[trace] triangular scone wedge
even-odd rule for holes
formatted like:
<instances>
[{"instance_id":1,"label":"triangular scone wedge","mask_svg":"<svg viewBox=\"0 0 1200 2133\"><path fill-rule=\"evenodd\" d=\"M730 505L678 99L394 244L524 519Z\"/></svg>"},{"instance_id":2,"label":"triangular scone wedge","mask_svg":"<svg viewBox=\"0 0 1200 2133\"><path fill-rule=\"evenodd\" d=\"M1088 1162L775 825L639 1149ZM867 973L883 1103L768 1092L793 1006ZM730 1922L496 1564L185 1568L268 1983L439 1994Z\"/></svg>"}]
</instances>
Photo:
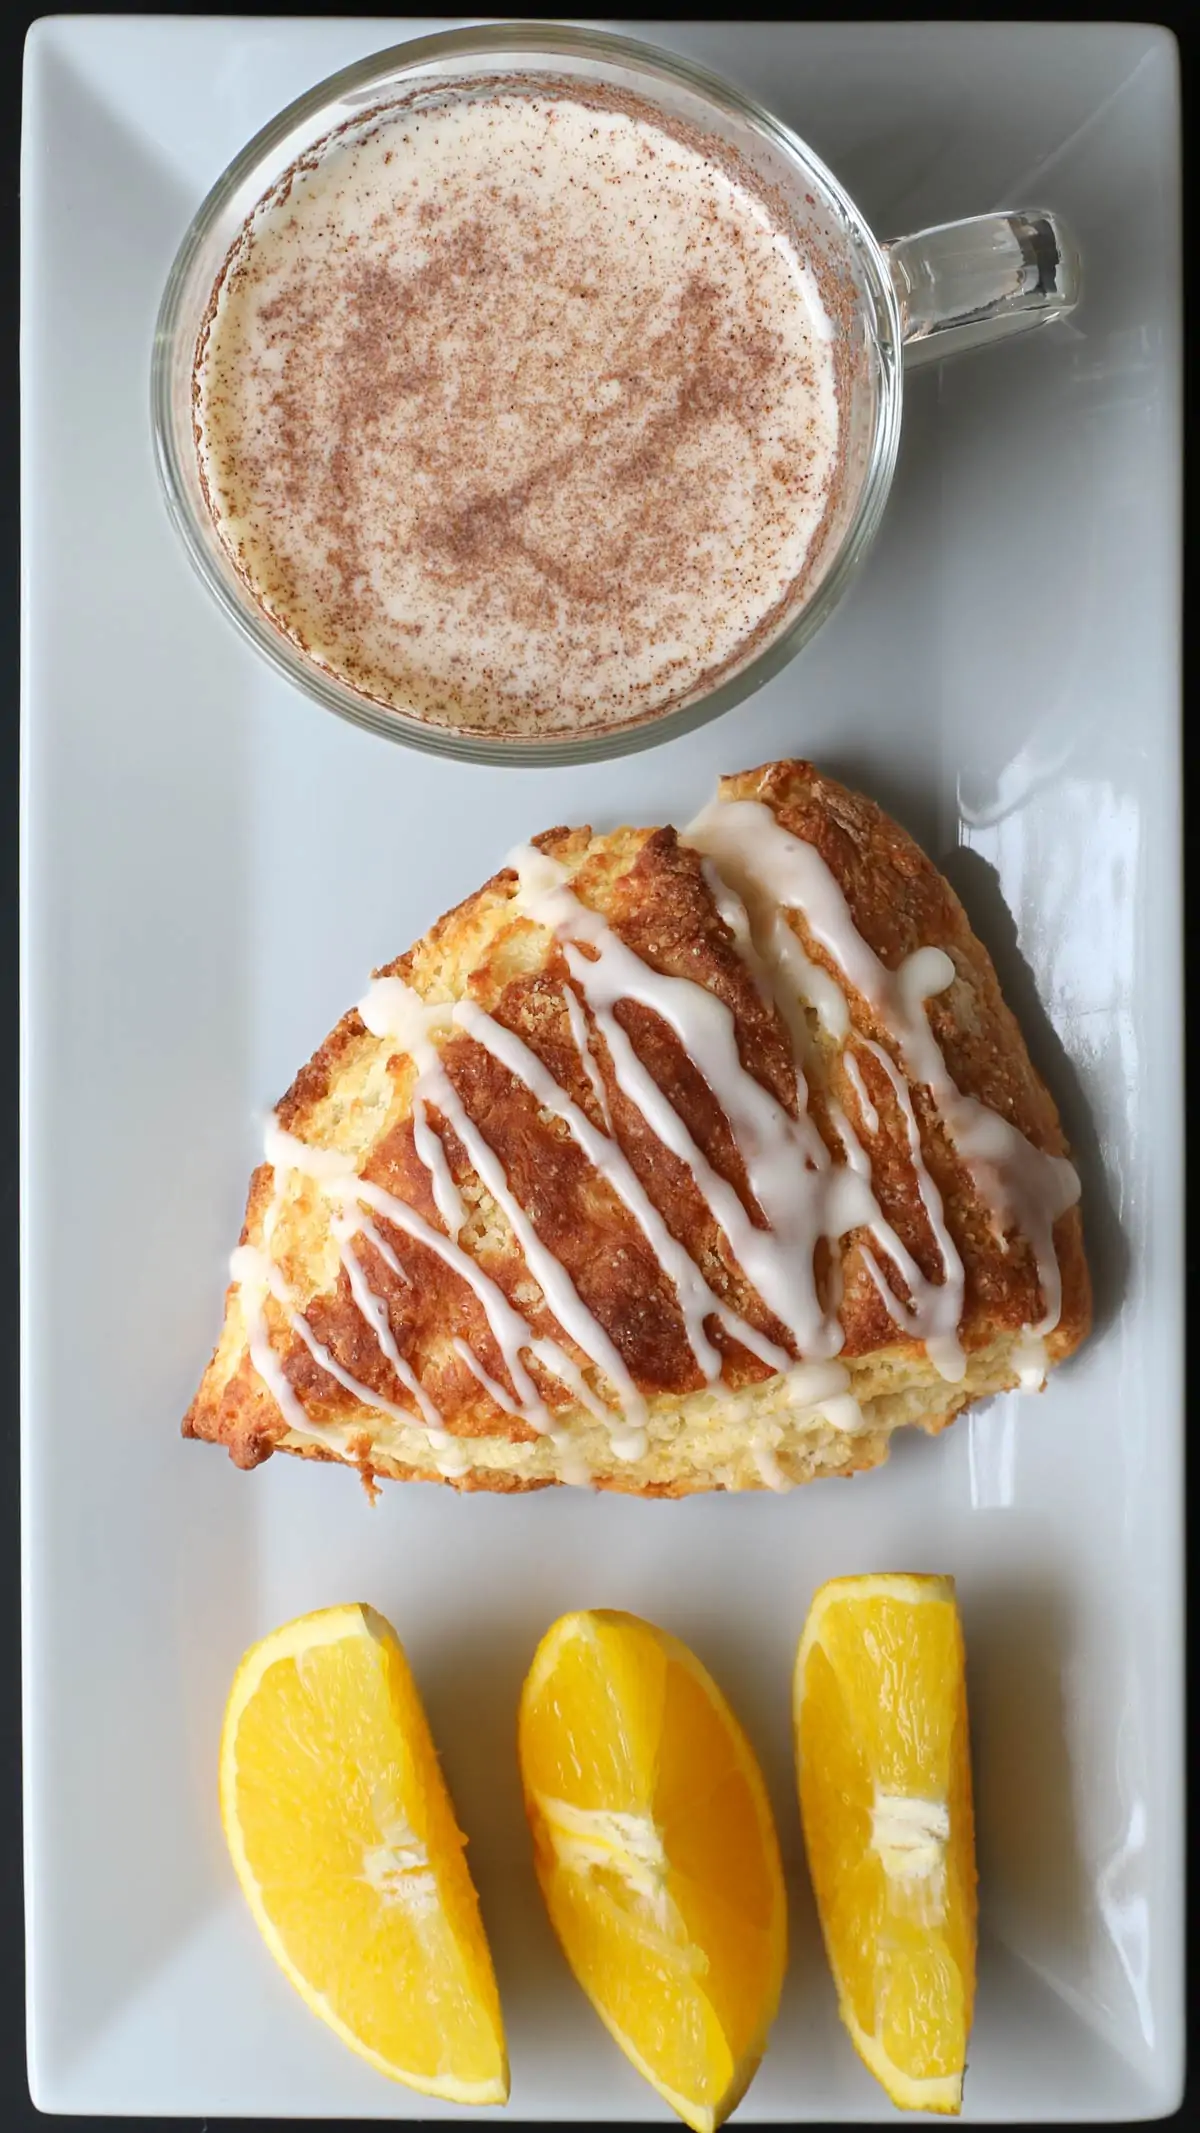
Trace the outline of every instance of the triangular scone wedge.
<instances>
[{"instance_id":1,"label":"triangular scone wedge","mask_svg":"<svg viewBox=\"0 0 1200 2133\"><path fill-rule=\"evenodd\" d=\"M183 1427L251 1468L277 1449L356 1465L363 1474L503 1490L582 1482L650 1495L771 1487L878 1465L900 1424L938 1431L971 1401L1016 1384L1035 1385L1085 1337L1091 1306L1074 1177L1055 1109L955 893L911 839L875 805L799 761L732 776L691 829L549 830L380 974L301 1072L277 1109L251 1190L220 1340Z\"/></svg>"}]
</instances>

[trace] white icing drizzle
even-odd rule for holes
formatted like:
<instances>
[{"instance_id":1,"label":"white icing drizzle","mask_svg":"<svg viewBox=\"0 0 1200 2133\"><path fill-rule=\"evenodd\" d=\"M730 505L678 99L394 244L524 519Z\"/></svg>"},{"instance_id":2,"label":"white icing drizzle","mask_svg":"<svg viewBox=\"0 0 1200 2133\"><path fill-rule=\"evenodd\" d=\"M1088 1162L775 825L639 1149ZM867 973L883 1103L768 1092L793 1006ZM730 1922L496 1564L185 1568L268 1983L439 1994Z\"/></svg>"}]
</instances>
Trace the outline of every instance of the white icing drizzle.
<instances>
[{"instance_id":1,"label":"white icing drizzle","mask_svg":"<svg viewBox=\"0 0 1200 2133\"><path fill-rule=\"evenodd\" d=\"M551 1433L552 1418L523 1362L521 1352L534 1346L535 1334L499 1286L470 1255L406 1203L379 1186L356 1175L351 1159L337 1151L315 1148L282 1131L272 1117L266 1130L266 1153L276 1172L276 1191L264 1225L264 1236L273 1225L282 1179L290 1169L308 1177L331 1196L356 1210L352 1228L365 1237L398 1278L411 1285L400 1261L376 1227L357 1213L363 1205L372 1209L417 1242L423 1244L469 1284L481 1304L520 1401L520 1411L537 1431ZM280 1407L296 1427L304 1412L288 1386L290 1405L279 1399ZM272 1352L273 1378L252 1359L278 1399L275 1378L286 1380Z\"/></svg>"},{"instance_id":2,"label":"white icing drizzle","mask_svg":"<svg viewBox=\"0 0 1200 2133\"><path fill-rule=\"evenodd\" d=\"M849 1010L843 993L827 971L808 956L781 912L772 915L767 931L767 945L773 966L789 981L788 990L792 1002L806 999L812 1004L825 1031L836 1041L843 1041L849 1032ZM795 1007L793 1003L788 1019L791 1028L795 1019ZM807 1040L807 1026L801 1011L800 1022Z\"/></svg>"},{"instance_id":3,"label":"white icing drizzle","mask_svg":"<svg viewBox=\"0 0 1200 2133\"><path fill-rule=\"evenodd\" d=\"M730 930L739 951L755 979L762 997L777 1007L791 1035L797 1062L805 1059L812 1045L804 1004L812 1005L825 1031L839 1043L849 1032L849 1010L841 989L825 969L810 959L782 913L746 883L747 903L723 877L715 860L704 852L700 868L719 915Z\"/></svg>"},{"instance_id":4,"label":"white icing drizzle","mask_svg":"<svg viewBox=\"0 0 1200 2133\"><path fill-rule=\"evenodd\" d=\"M786 1372L785 1389L789 1405L821 1411L831 1400L848 1394L851 1382L849 1371L843 1363L835 1361L823 1363L803 1362L791 1365Z\"/></svg>"},{"instance_id":5,"label":"white icing drizzle","mask_svg":"<svg viewBox=\"0 0 1200 2133\"><path fill-rule=\"evenodd\" d=\"M456 1241L466 1224L467 1214L462 1198L452 1176L441 1138L430 1126L422 1097L418 1093L413 1097L412 1114L415 1150L430 1175L434 1201L449 1236Z\"/></svg>"},{"instance_id":6,"label":"white icing drizzle","mask_svg":"<svg viewBox=\"0 0 1200 2133\"><path fill-rule=\"evenodd\" d=\"M878 1113L870 1098L854 1053L847 1047L842 1056L842 1066L857 1101L861 1118L866 1131L873 1137L879 1133L879 1118Z\"/></svg>"},{"instance_id":7,"label":"white icing drizzle","mask_svg":"<svg viewBox=\"0 0 1200 2133\"><path fill-rule=\"evenodd\" d=\"M331 1231L339 1246L342 1264L346 1271L353 1299L358 1309L370 1326L381 1350L396 1376L414 1398L422 1420L431 1432L441 1432L444 1426L443 1417L426 1392L420 1380L400 1352L393 1337L385 1301L371 1289L360 1261L352 1248L352 1239L364 1226L337 1210L331 1220Z\"/></svg>"},{"instance_id":8,"label":"white icing drizzle","mask_svg":"<svg viewBox=\"0 0 1200 2133\"><path fill-rule=\"evenodd\" d=\"M957 1250L947 1233L949 1261L943 1252L943 1284L930 1284L876 1203L869 1227L877 1245L892 1262L908 1288L910 1301L906 1302L895 1294L872 1252L860 1245L863 1262L894 1323L909 1337L922 1341L933 1364L943 1378L957 1383L965 1375L966 1363L958 1336L962 1299L962 1269ZM841 1104L831 1096L826 1100L830 1118L840 1136L849 1166L867 1179L872 1174L869 1160ZM941 1202L931 1179L928 1183L941 1218ZM911 1122L911 1134L916 1133L915 1118Z\"/></svg>"},{"instance_id":9,"label":"white icing drizzle","mask_svg":"<svg viewBox=\"0 0 1200 2133\"><path fill-rule=\"evenodd\" d=\"M608 1133L612 1135L613 1129L606 1087L602 1075L592 1052L585 1012L573 987L567 984L562 990L572 1037L594 1094Z\"/></svg>"},{"instance_id":10,"label":"white icing drizzle","mask_svg":"<svg viewBox=\"0 0 1200 2133\"><path fill-rule=\"evenodd\" d=\"M701 859L701 871L719 916L729 929L740 956L749 971L764 1002L775 1007L789 1033L795 1065L796 1091L800 1112L807 1110L808 1092L803 1065L814 1049L805 1003L820 1001L819 1017L826 1028L845 1020L845 1004L838 988L828 978L828 974L810 962L794 934L778 914L760 914L759 930L764 947L760 954L746 906L720 874L714 862L706 856Z\"/></svg>"},{"instance_id":11,"label":"white icing drizzle","mask_svg":"<svg viewBox=\"0 0 1200 2133\"><path fill-rule=\"evenodd\" d=\"M570 1430L554 1428L548 1434L560 1456L560 1478L568 1485L591 1485L591 1474L586 1462L577 1456ZM521 1411L513 1403L502 1385L488 1373L468 1344L457 1336L452 1344L455 1351L500 1408L511 1415L518 1416ZM562 1351L552 1342L537 1342L535 1346L539 1358L555 1375L564 1376ZM582 1404L592 1405L594 1397L578 1372L585 1397ZM607 1410L596 1403L605 1422L612 1420Z\"/></svg>"},{"instance_id":12,"label":"white icing drizzle","mask_svg":"<svg viewBox=\"0 0 1200 2133\"><path fill-rule=\"evenodd\" d=\"M755 978L761 996L768 1004L773 996L768 975L758 956L750 929L748 915L742 901L723 879L715 864L706 857L701 860L701 872L715 910L730 932L739 951Z\"/></svg>"},{"instance_id":13,"label":"white icing drizzle","mask_svg":"<svg viewBox=\"0 0 1200 2133\"><path fill-rule=\"evenodd\" d=\"M556 1428L550 1432L550 1438L560 1456L560 1478L569 1485L590 1486L591 1474L586 1462L577 1455L570 1430ZM519 1413L502 1386L486 1371L467 1343L457 1336L453 1343L455 1350L483 1387L505 1412L515 1415ZM562 1376L563 1352L552 1342L537 1343L539 1359L556 1374ZM577 1373L583 1389L583 1404L591 1406L595 1400L581 1375ZM606 1422L611 1419L606 1410L600 1408L601 1416ZM552 1351L548 1360L544 1350Z\"/></svg>"},{"instance_id":14,"label":"white icing drizzle","mask_svg":"<svg viewBox=\"0 0 1200 2133\"><path fill-rule=\"evenodd\" d=\"M799 911L816 941L830 954L850 986L867 1001L895 1043L909 1081L928 1087L948 1132L1001 1232L1014 1228L1027 1239L1035 1257L1045 1314L1032 1331L1043 1335L1057 1324L1061 1306L1061 1279L1053 1238L1054 1223L1079 1199L1079 1181L1070 1162L1036 1149L1015 1126L985 1105L960 1091L950 1074L924 1008L925 999L949 986L956 974L951 958L938 947L919 948L894 972L887 969L858 930L839 883L814 847L786 831L763 802L715 800L686 832L688 842L711 859L744 898L753 923L755 907Z\"/></svg>"},{"instance_id":15,"label":"white icing drizzle","mask_svg":"<svg viewBox=\"0 0 1200 2133\"><path fill-rule=\"evenodd\" d=\"M499 1408L510 1415L518 1416L521 1410L510 1398L504 1387L486 1370L467 1342L457 1335L452 1342L453 1349Z\"/></svg>"},{"instance_id":16,"label":"white icing drizzle","mask_svg":"<svg viewBox=\"0 0 1200 2133\"><path fill-rule=\"evenodd\" d=\"M820 1417L841 1434L857 1434L863 1430L864 1420L858 1401L849 1389L851 1381L844 1364L799 1364L787 1373L787 1392L796 1403L795 1420L801 1424L807 1415ZM782 1468L777 1455L781 1431L771 1435L764 1429L751 1441L751 1455L760 1477L768 1488L781 1492L789 1491L796 1485Z\"/></svg>"},{"instance_id":17,"label":"white icing drizzle","mask_svg":"<svg viewBox=\"0 0 1200 2133\"><path fill-rule=\"evenodd\" d=\"M314 1425L288 1378L270 1343L263 1305L269 1292L282 1307L292 1328L321 1367L361 1403L387 1413L400 1422L410 1425L417 1419L355 1379L339 1365L293 1306L280 1274L260 1249L240 1245L231 1256L229 1272L238 1285L247 1326L247 1345L252 1365L272 1393L289 1428L289 1433L311 1443L348 1449L354 1433L343 1425ZM439 1453L434 1462L447 1477L467 1471L467 1463L455 1449L456 1439L440 1428L427 1427L428 1444ZM392 1345L391 1362L417 1399L423 1416L441 1417ZM273 1228L279 1205L278 1183L263 1226ZM302 1144L276 1130L276 1151L283 1142L299 1148ZM377 1333L380 1329L372 1311L365 1311Z\"/></svg>"},{"instance_id":18,"label":"white icing drizzle","mask_svg":"<svg viewBox=\"0 0 1200 2133\"><path fill-rule=\"evenodd\" d=\"M454 1346L501 1408L521 1416L555 1443L563 1460L563 1480L580 1482L579 1462L569 1451L566 1432L555 1429L549 1412L523 1362L522 1351L528 1350L592 1411L611 1425L614 1416L594 1395L574 1363L553 1340L540 1339L474 1259L401 1200L356 1175L351 1159L338 1151L312 1147L282 1130L272 1115L265 1132L265 1152L275 1172L275 1189L264 1220L264 1239L275 1227L284 1178L290 1170L306 1176L343 1206L330 1220L356 1303L402 1383L415 1395L439 1469L449 1477L467 1471L470 1463L395 1346L383 1302L371 1289L348 1240L363 1235L397 1277L410 1286L408 1275L383 1236L360 1210L365 1204L434 1252L470 1284L482 1305L521 1403L517 1409L463 1341L456 1339ZM359 1401L410 1425L418 1419L358 1382L335 1361L291 1304L280 1274L261 1250L240 1246L229 1261L232 1278L240 1284L251 1362L275 1398L291 1432L324 1442L328 1433L315 1429L270 1344L262 1305L271 1292L287 1313L289 1323L322 1367ZM644 1455L645 1435L625 1430L613 1438L615 1456L635 1460Z\"/></svg>"},{"instance_id":19,"label":"white icing drizzle","mask_svg":"<svg viewBox=\"0 0 1200 2133\"><path fill-rule=\"evenodd\" d=\"M1026 1328L1013 1350L1012 1360L1020 1388L1027 1391L1040 1391L1045 1385L1048 1367L1048 1357L1044 1336L1036 1329Z\"/></svg>"},{"instance_id":20,"label":"white icing drizzle","mask_svg":"<svg viewBox=\"0 0 1200 2133\"><path fill-rule=\"evenodd\" d=\"M843 1394L821 1401L819 1411L830 1426L842 1433L853 1434L861 1432L866 1424L858 1400L849 1394Z\"/></svg>"},{"instance_id":21,"label":"white icing drizzle","mask_svg":"<svg viewBox=\"0 0 1200 2133\"><path fill-rule=\"evenodd\" d=\"M961 1257L946 1224L940 1192L926 1165L920 1134L907 1084L883 1048L868 1039L864 1042L887 1076L905 1124L918 1190L942 1263L943 1277L941 1285L928 1282L906 1252L903 1273L913 1301L913 1318L920 1324L928 1355L943 1378L958 1383L966 1373L966 1360L957 1334L962 1314L965 1275Z\"/></svg>"},{"instance_id":22,"label":"white icing drizzle","mask_svg":"<svg viewBox=\"0 0 1200 2133\"><path fill-rule=\"evenodd\" d=\"M720 1376L721 1356L704 1332L703 1318L717 1308L717 1301L692 1260L674 1238L617 1143L595 1127L582 1110L567 1095L538 1056L521 1039L472 1002L463 1001L455 1010L456 1023L531 1092L540 1107L568 1127L574 1141L632 1214L661 1264L675 1282L690 1344L707 1382Z\"/></svg>"},{"instance_id":23,"label":"white icing drizzle","mask_svg":"<svg viewBox=\"0 0 1200 2133\"><path fill-rule=\"evenodd\" d=\"M505 1217L556 1321L611 1382L632 1431L644 1430L647 1412L644 1400L613 1341L580 1296L564 1266L542 1242L524 1207L511 1189L502 1162L467 1112L430 1038L431 1018L445 1022L445 1008L430 1008L404 981L393 977L375 981L359 1005L359 1015L373 1035L392 1038L413 1060L418 1072L417 1094L425 1093L451 1125L480 1180Z\"/></svg>"},{"instance_id":24,"label":"white icing drizzle","mask_svg":"<svg viewBox=\"0 0 1200 2133\"><path fill-rule=\"evenodd\" d=\"M307 1413L291 1386L279 1360L270 1344L263 1305L268 1292L270 1263L263 1251L244 1245L236 1248L229 1259L230 1276L239 1286L240 1301L247 1332L248 1353L255 1370L274 1398L290 1429L304 1433L311 1429Z\"/></svg>"},{"instance_id":25,"label":"white icing drizzle","mask_svg":"<svg viewBox=\"0 0 1200 2133\"><path fill-rule=\"evenodd\" d=\"M364 1406L380 1410L402 1424L411 1425L413 1418L411 1413L368 1387L343 1368L315 1335L303 1314L289 1305L285 1289L272 1282L270 1291L287 1311L289 1324L322 1369Z\"/></svg>"},{"instance_id":26,"label":"white icing drizzle","mask_svg":"<svg viewBox=\"0 0 1200 2133\"><path fill-rule=\"evenodd\" d=\"M322 1369L362 1404L377 1409L403 1424L410 1425L414 1419L411 1413L365 1385L343 1368L314 1333L303 1314L296 1310L279 1269L258 1252L261 1263L258 1279L284 1311L290 1326ZM254 1251L254 1247L240 1247L241 1255Z\"/></svg>"},{"instance_id":27,"label":"white icing drizzle","mask_svg":"<svg viewBox=\"0 0 1200 2133\"><path fill-rule=\"evenodd\" d=\"M436 1229L407 1204L373 1183L358 1177L328 1185L327 1189L349 1202L365 1204L417 1242L424 1244L467 1282L481 1304L520 1401L520 1412L537 1429L548 1434L552 1428L551 1416L521 1358L522 1351L533 1346L534 1332L499 1286L470 1255ZM403 1275L401 1264L375 1226L364 1222L359 1227L392 1270Z\"/></svg>"},{"instance_id":28,"label":"white icing drizzle","mask_svg":"<svg viewBox=\"0 0 1200 2133\"><path fill-rule=\"evenodd\" d=\"M773 1446L764 1438L756 1438L751 1447L753 1460L760 1477L766 1487L776 1493L787 1493L794 1485L780 1466Z\"/></svg>"},{"instance_id":29,"label":"white icing drizzle","mask_svg":"<svg viewBox=\"0 0 1200 2133\"><path fill-rule=\"evenodd\" d=\"M611 1425L614 1419L612 1411L596 1394L588 1384L581 1370L557 1343L544 1337L530 1342L531 1352L543 1368L555 1375L573 1391L580 1403L598 1420Z\"/></svg>"},{"instance_id":30,"label":"white icing drizzle","mask_svg":"<svg viewBox=\"0 0 1200 2133\"><path fill-rule=\"evenodd\" d=\"M436 1439L431 1432L430 1445L436 1445L435 1465L444 1478L451 1479L458 1478L470 1471L472 1461L468 1443L452 1435L448 1435L443 1439Z\"/></svg>"},{"instance_id":31,"label":"white icing drizzle","mask_svg":"<svg viewBox=\"0 0 1200 2133\"><path fill-rule=\"evenodd\" d=\"M523 846L507 862L519 873L521 910L561 939L570 974L584 995L608 1047L618 1085L638 1107L658 1139L684 1163L747 1277L808 1358L821 1359L837 1353L843 1338L840 1325L823 1311L815 1286L814 1253L820 1236L835 1239L870 1218L874 1202L858 1173L833 1165L815 1127L803 1112L797 1121L741 1064L733 1017L727 1005L696 982L655 972L567 887L560 867L548 884L546 855ZM752 1194L771 1227L763 1231L751 1221L736 1191L710 1165L665 1094L647 1071L612 1010L627 998L651 1007L675 1032L722 1107L740 1151Z\"/></svg>"},{"instance_id":32,"label":"white icing drizzle","mask_svg":"<svg viewBox=\"0 0 1200 2133\"><path fill-rule=\"evenodd\" d=\"M533 1342L532 1351L539 1362L568 1386L579 1402L598 1420L609 1425L614 1456L633 1463L645 1456L647 1436L644 1428L634 1428L622 1431L613 1427L614 1419L612 1411L599 1400L587 1382L578 1366L557 1344L546 1339Z\"/></svg>"},{"instance_id":33,"label":"white icing drizzle","mask_svg":"<svg viewBox=\"0 0 1200 2133\"><path fill-rule=\"evenodd\" d=\"M683 1245L675 1238L615 1139L599 1131L560 1086L535 1052L518 1036L469 1001L455 1008L454 1021L528 1089L542 1108L565 1124L594 1169L604 1178L635 1219L659 1263L674 1284L689 1343L706 1382L713 1383L721 1376L722 1356L704 1330L705 1317L716 1316L727 1332L777 1369L787 1369L789 1359L783 1351L762 1336L716 1295Z\"/></svg>"},{"instance_id":34,"label":"white icing drizzle","mask_svg":"<svg viewBox=\"0 0 1200 2133\"><path fill-rule=\"evenodd\" d=\"M861 1183L862 1199L858 1217L896 1267L909 1291L909 1305L896 1297L873 1255L864 1248L864 1262L892 1318L907 1335L922 1341L935 1368L947 1380L959 1382L967 1367L958 1337L963 1288L962 1262L943 1222L940 1196L926 1170L915 1120L904 1084L896 1081L890 1061L881 1055L904 1112L920 1190L943 1260L943 1284L930 1284L884 1217L873 1190L871 1165L840 1104L829 1096L828 1108L847 1155L847 1168ZM819 976L820 1019L827 1032L841 1041L850 1029L849 1007L836 982L804 953L776 903L751 882L743 912L755 914L734 936L793 1032L798 1021L807 1033L803 1004ZM842 1059L853 1071L854 1085L873 1122L867 1130L878 1131L878 1115L870 1103L852 1054L844 1049ZM807 1105L807 1090L798 1068L798 1084L802 1107ZM823 1143L819 1143L821 1167L830 1161ZM830 1007L829 992L837 995L838 1011ZM716 863L706 854L703 864L712 869Z\"/></svg>"},{"instance_id":35,"label":"white icing drizzle","mask_svg":"<svg viewBox=\"0 0 1200 2133\"><path fill-rule=\"evenodd\" d=\"M550 1415L519 1357L525 1347L599 1418L611 1424L612 1414L592 1393L577 1366L554 1341L536 1338L499 1289L459 1248L441 1238L440 1257L467 1277L482 1302L513 1379L525 1395L522 1406L516 1408L501 1385L488 1373L465 1341L456 1337L452 1346L503 1411L521 1415L549 1437L559 1452L561 1479L570 1486L590 1485L591 1473L575 1452L569 1432L552 1427ZM282 1278L260 1250L240 1246L230 1261L231 1274L241 1287L251 1360L277 1401L292 1433L318 1443L333 1442L336 1432L313 1425L269 1342L262 1303L270 1292L285 1311L290 1325L322 1368L362 1403L411 1425L416 1418L353 1378L319 1342L302 1315L293 1308ZM369 1323L388 1361L417 1401L437 1470L449 1480L470 1471L470 1457L460 1440L442 1426L444 1420L395 1346L383 1301L371 1290L349 1240L363 1235L400 1279L410 1280L377 1228L356 1208L353 1218L340 1210L330 1220L357 1307ZM267 1128L267 1145L276 1175L276 1188L268 1212L272 1229L279 1205L281 1181L289 1170L300 1172L346 1203L363 1201L436 1250L439 1234L403 1203L354 1174L351 1162L336 1151L314 1148L281 1130L272 1117ZM614 1436L613 1451L618 1458L636 1461L645 1455L645 1434L625 1431Z\"/></svg>"},{"instance_id":36,"label":"white icing drizzle","mask_svg":"<svg viewBox=\"0 0 1200 2133\"><path fill-rule=\"evenodd\" d=\"M310 1146L281 1128L275 1115L271 1114L266 1123L264 1134L264 1156L276 1174L276 1189L272 1204L272 1219L278 1207L280 1180L287 1171L294 1170L313 1182L326 1184L352 1179L356 1173L353 1160L345 1151Z\"/></svg>"},{"instance_id":37,"label":"white icing drizzle","mask_svg":"<svg viewBox=\"0 0 1200 2133\"><path fill-rule=\"evenodd\" d=\"M565 1484L572 1487L591 1488L594 1484L594 1475L586 1459L582 1456L574 1445L569 1432L562 1432L556 1440L560 1457L559 1478Z\"/></svg>"}]
</instances>

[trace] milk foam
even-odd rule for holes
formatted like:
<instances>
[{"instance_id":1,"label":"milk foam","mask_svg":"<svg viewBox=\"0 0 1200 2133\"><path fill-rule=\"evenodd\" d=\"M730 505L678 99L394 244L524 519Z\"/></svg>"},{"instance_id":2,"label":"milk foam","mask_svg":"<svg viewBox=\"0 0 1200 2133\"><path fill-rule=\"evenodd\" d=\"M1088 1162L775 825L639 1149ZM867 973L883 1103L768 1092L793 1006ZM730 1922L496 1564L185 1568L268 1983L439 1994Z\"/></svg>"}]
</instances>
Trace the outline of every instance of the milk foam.
<instances>
[{"instance_id":1,"label":"milk foam","mask_svg":"<svg viewBox=\"0 0 1200 2133\"><path fill-rule=\"evenodd\" d=\"M812 265L748 181L658 125L649 107L610 109L516 85L393 116L335 142L253 218L222 279L197 361L196 399L202 469L218 530L261 605L314 658L367 695L441 724L494 733L570 732L627 723L703 692L793 608L836 477L839 432L832 329Z\"/></svg>"}]
</instances>

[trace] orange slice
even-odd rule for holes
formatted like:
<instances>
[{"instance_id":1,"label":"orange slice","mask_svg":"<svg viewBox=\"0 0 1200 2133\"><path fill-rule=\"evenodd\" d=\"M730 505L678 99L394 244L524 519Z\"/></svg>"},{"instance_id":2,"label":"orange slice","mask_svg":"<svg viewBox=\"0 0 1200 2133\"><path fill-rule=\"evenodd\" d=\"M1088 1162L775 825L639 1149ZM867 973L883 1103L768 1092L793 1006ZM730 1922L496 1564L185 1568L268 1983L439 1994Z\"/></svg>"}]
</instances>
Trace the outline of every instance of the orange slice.
<instances>
[{"instance_id":1,"label":"orange slice","mask_svg":"<svg viewBox=\"0 0 1200 2133\"><path fill-rule=\"evenodd\" d=\"M237 1875L267 1946L311 2010L379 2071L426 2094L461 2104L503 2103L509 2087L502 2019L491 1960L459 1831L416 1687L395 1633L371 1608L351 1604L310 1614L280 1628L245 1654L228 1700L220 1749L220 1800L224 1828Z\"/></svg>"},{"instance_id":2,"label":"orange slice","mask_svg":"<svg viewBox=\"0 0 1200 2133\"><path fill-rule=\"evenodd\" d=\"M959 2112L975 1986L976 1879L962 1635L952 1578L891 1574L835 1579L814 1597L799 1649L794 1684L794 1712L801 1812L812 1882L844 2022L862 2059L900 2108Z\"/></svg>"},{"instance_id":3,"label":"orange slice","mask_svg":"<svg viewBox=\"0 0 1200 2133\"><path fill-rule=\"evenodd\" d=\"M568 1615L553 1625L538 1648L520 1700L519 1735L521 1770L540 1886L568 1962L604 2023L630 2060L696 2133L713 2133L741 2099L759 2063L781 1991L786 1945L786 1903L777 1837L760 1770L745 1733L699 1659L672 1636L629 1614L595 1611Z\"/></svg>"}]
</instances>

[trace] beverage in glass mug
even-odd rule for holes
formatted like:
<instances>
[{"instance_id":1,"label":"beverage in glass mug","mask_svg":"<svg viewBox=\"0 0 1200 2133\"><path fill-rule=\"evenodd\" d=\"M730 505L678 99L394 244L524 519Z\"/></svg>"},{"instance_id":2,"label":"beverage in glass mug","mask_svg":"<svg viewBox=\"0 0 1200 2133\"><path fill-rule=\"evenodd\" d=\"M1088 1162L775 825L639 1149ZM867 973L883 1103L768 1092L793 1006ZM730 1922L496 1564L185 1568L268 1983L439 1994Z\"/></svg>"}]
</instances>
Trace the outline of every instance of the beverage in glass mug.
<instances>
[{"instance_id":1,"label":"beverage in glass mug","mask_svg":"<svg viewBox=\"0 0 1200 2133\"><path fill-rule=\"evenodd\" d=\"M823 161L772 112L679 55L593 29L504 22L444 32L371 55L316 86L265 125L213 186L182 241L160 306L151 379L154 434L166 501L193 562L230 621L307 696L374 732L458 759L517 763L594 760L652 744L718 715L780 670L835 607L880 526L896 462L907 368L1069 315L1080 293L1078 254L1055 214L1037 208L996 212L881 241Z\"/></svg>"},{"instance_id":2,"label":"beverage in glass mug","mask_svg":"<svg viewBox=\"0 0 1200 2133\"><path fill-rule=\"evenodd\" d=\"M344 125L287 171L243 227L220 274L199 339L192 389L202 484L220 539L259 606L307 657L365 697L443 727L499 737L578 735L634 724L710 691L776 633L799 604L836 507L844 457L837 310L844 297L788 206L728 144L673 119L647 99L581 82L503 77Z\"/></svg>"}]
</instances>

